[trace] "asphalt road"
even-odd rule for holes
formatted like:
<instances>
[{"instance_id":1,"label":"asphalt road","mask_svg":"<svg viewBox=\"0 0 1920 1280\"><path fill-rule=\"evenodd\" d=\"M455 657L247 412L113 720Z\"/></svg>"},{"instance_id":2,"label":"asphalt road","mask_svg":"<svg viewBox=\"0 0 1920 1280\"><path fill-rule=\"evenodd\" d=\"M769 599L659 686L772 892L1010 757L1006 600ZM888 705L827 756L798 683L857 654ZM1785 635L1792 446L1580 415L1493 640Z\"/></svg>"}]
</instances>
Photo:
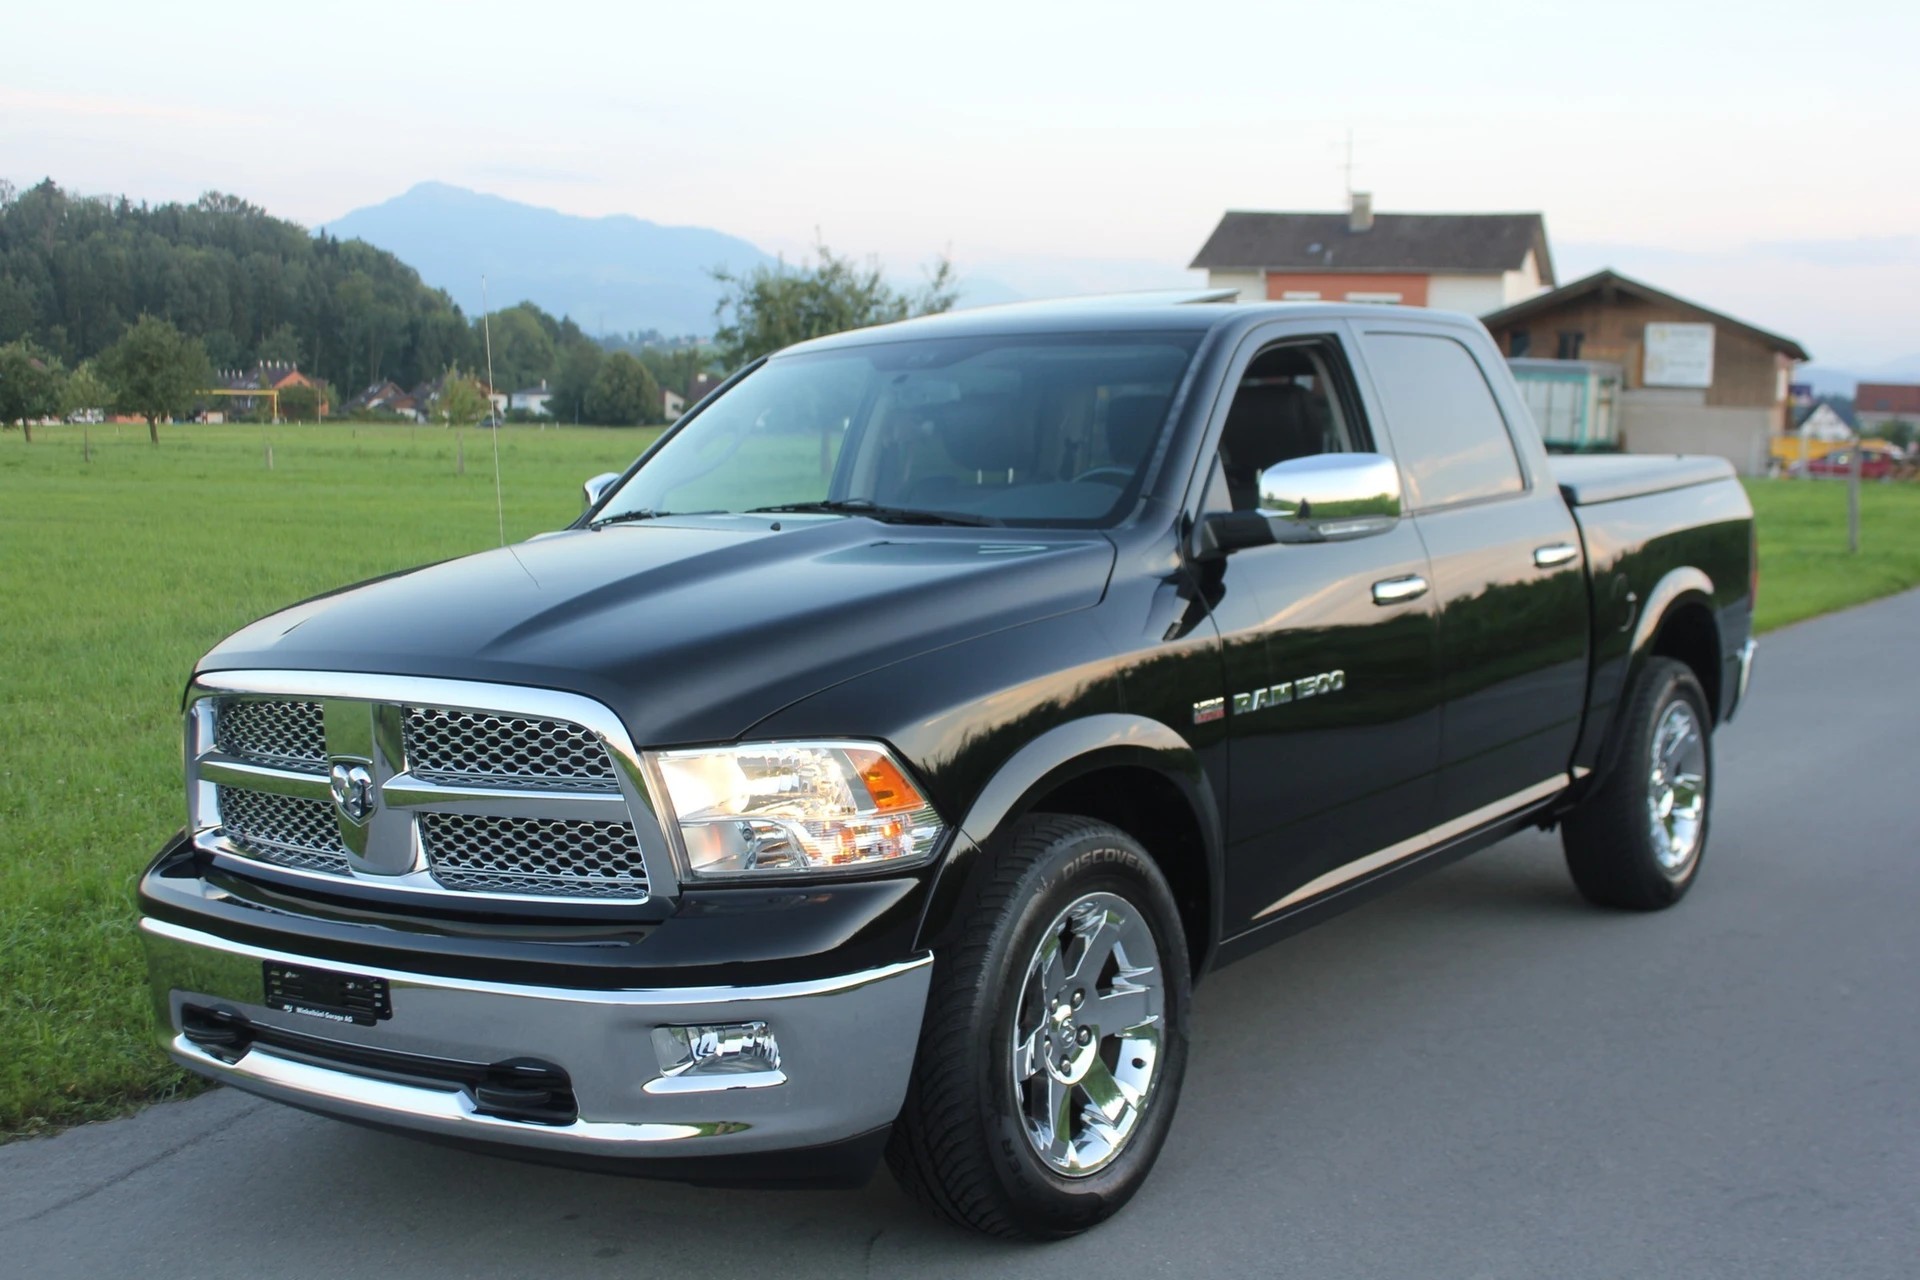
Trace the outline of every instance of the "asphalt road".
<instances>
[{"instance_id":1,"label":"asphalt road","mask_svg":"<svg viewBox=\"0 0 1920 1280\"><path fill-rule=\"evenodd\" d=\"M1524 835L1210 978L1200 992L1190 1076L1170 1143L1145 1191L1119 1218L1083 1238L1039 1249L974 1239L924 1216L882 1176L858 1193L725 1192L554 1171L381 1136L225 1091L0 1151L0 1274L23 1276L416 1276L989 1275L1046 1268L1067 1275L1298 1275L1315 1277L1909 1277L1920 1275L1920 773L1920 698L1910 663L1920 618L1919 592L1777 633L1763 644L1752 702L1719 740L1720 789L1703 877L1681 908L1651 917L1597 912L1574 896L1552 837Z\"/></svg>"}]
</instances>

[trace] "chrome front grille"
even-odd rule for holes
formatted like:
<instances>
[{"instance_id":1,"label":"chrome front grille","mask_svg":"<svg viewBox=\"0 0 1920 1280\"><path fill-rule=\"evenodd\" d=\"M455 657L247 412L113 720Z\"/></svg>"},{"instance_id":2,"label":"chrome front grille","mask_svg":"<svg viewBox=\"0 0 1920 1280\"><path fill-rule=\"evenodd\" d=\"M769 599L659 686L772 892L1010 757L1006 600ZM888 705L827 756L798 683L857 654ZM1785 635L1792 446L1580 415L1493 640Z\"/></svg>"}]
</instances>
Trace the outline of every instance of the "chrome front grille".
<instances>
[{"instance_id":1,"label":"chrome front grille","mask_svg":"<svg viewBox=\"0 0 1920 1280\"><path fill-rule=\"evenodd\" d=\"M560 721L516 718L428 707L407 707L404 724L405 751L410 770L417 776L437 780L503 784L537 781L545 785L561 783L584 789L615 791L618 786L605 747L583 727Z\"/></svg>"},{"instance_id":2,"label":"chrome front grille","mask_svg":"<svg viewBox=\"0 0 1920 1280\"><path fill-rule=\"evenodd\" d=\"M220 785L217 789L219 809L228 838L250 855L275 864L341 875L348 875L348 862L332 804Z\"/></svg>"},{"instance_id":3,"label":"chrome front grille","mask_svg":"<svg viewBox=\"0 0 1920 1280\"><path fill-rule=\"evenodd\" d=\"M327 759L322 707L319 701L223 699L219 708L216 738L220 750L230 755L270 763L321 765Z\"/></svg>"},{"instance_id":4,"label":"chrome front grille","mask_svg":"<svg viewBox=\"0 0 1920 1280\"><path fill-rule=\"evenodd\" d=\"M189 800L196 840L211 850L313 874L444 896L644 901L651 895L647 854L655 851L667 866L658 825L637 826L634 816L652 816L636 772L617 768L612 743L630 760L633 747L606 708L576 696L508 687L380 676L313 678L311 693L298 673L279 673L292 688L217 687L205 676L189 701ZM492 709L475 709L480 694L499 698ZM449 696L439 706L422 693Z\"/></svg>"},{"instance_id":5,"label":"chrome front grille","mask_svg":"<svg viewBox=\"0 0 1920 1280\"><path fill-rule=\"evenodd\" d=\"M647 878L634 832L630 824L586 821L519 819L453 814L425 814L421 832L433 878L443 887L458 892L489 892L589 898L626 898L645 894Z\"/></svg>"}]
</instances>

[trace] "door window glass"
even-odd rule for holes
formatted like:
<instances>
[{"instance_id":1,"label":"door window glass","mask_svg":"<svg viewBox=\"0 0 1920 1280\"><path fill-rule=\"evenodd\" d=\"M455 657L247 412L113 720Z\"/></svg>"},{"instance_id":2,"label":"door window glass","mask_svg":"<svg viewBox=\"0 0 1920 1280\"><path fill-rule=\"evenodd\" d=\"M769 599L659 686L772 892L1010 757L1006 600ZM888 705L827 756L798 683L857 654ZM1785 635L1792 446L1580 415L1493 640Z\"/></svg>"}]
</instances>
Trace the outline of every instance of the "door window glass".
<instances>
[{"instance_id":1,"label":"door window glass","mask_svg":"<svg viewBox=\"0 0 1920 1280\"><path fill-rule=\"evenodd\" d=\"M1331 375L1337 355L1320 344L1292 344L1262 351L1248 366L1236 390L1219 446L1219 467L1230 495L1232 510L1251 511L1258 507L1258 483L1261 472L1281 461L1327 453L1352 451L1360 447Z\"/></svg>"},{"instance_id":2,"label":"door window glass","mask_svg":"<svg viewBox=\"0 0 1920 1280\"><path fill-rule=\"evenodd\" d=\"M1370 333L1364 339L1369 369L1380 394L1413 509L1429 509L1521 492L1525 484L1508 429L1478 363L1462 344L1442 336Z\"/></svg>"}]
</instances>

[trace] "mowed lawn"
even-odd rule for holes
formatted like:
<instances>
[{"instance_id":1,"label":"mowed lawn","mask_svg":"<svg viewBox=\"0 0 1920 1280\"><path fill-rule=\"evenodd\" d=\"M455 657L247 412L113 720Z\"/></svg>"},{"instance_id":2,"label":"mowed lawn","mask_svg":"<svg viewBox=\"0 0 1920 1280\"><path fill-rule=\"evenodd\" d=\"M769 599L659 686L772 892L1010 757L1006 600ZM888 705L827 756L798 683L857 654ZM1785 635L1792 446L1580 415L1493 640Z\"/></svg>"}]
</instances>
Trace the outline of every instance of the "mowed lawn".
<instances>
[{"instance_id":1,"label":"mowed lawn","mask_svg":"<svg viewBox=\"0 0 1920 1280\"><path fill-rule=\"evenodd\" d=\"M92 462L84 460L80 428L41 429L30 447L17 431L0 434L0 639L10 674L0 698L0 1139L109 1114L187 1086L155 1048L133 915L132 882L145 859L183 818L178 699L193 660L233 628L289 602L360 578L489 547L497 542L490 438L483 431L464 434L465 474L456 473L456 437L434 427L164 427L159 449L147 445L144 427L92 428ZM1749 485L1761 522L1763 629L1920 583L1920 485L1868 485L1865 491L1865 555L1846 555L1844 484L1764 481ZM500 435L506 534L515 539L566 524L578 510L581 480L625 465L654 435L649 431L507 427Z\"/></svg>"},{"instance_id":2,"label":"mowed lawn","mask_svg":"<svg viewBox=\"0 0 1920 1280\"><path fill-rule=\"evenodd\" d=\"M140 866L184 817L178 703L194 659L238 625L290 602L362 578L498 544L490 435L391 426L163 427L160 447L149 446L144 426L93 426L88 463L79 427L39 428L29 446L17 430L0 434L0 644L8 674L0 699L0 1138L103 1115L182 1086L152 1043L130 889ZM580 510L580 483L594 473L622 469L658 431L507 427L499 439L506 532L513 540L567 523Z\"/></svg>"},{"instance_id":3,"label":"mowed lawn","mask_svg":"<svg viewBox=\"0 0 1920 1280\"><path fill-rule=\"evenodd\" d=\"M1755 509L1759 538L1760 578L1757 625L1760 632L1920 585L1920 482L1863 483L1861 490L1861 552L1849 554L1847 532L1847 482L1838 479L1800 480L1752 480L1746 484Z\"/></svg>"}]
</instances>

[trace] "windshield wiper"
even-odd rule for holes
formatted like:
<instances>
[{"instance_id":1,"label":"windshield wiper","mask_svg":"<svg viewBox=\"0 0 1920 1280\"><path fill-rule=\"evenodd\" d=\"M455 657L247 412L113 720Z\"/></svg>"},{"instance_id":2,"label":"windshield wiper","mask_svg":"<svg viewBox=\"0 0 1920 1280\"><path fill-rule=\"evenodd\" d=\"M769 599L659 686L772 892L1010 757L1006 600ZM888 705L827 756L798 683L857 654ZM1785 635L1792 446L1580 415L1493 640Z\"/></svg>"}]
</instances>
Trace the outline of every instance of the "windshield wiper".
<instances>
[{"instance_id":1,"label":"windshield wiper","mask_svg":"<svg viewBox=\"0 0 1920 1280\"><path fill-rule=\"evenodd\" d=\"M648 508L640 508L602 517L591 522L589 527L598 528L616 524L642 521L660 518L675 514L670 512L660 511Z\"/></svg>"},{"instance_id":2,"label":"windshield wiper","mask_svg":"<svg viewBox=\"0 0 1920 1280\"><path fill-rule=\"evenodd\" d=\"M773 513L809 513L858 515L889 523L989 527L996 527L1005 523L995 518L969 513L924 510L880 505L866 499L840 499L782 504L750 509L750 514Z\"/></svg>"}]
</instances>

